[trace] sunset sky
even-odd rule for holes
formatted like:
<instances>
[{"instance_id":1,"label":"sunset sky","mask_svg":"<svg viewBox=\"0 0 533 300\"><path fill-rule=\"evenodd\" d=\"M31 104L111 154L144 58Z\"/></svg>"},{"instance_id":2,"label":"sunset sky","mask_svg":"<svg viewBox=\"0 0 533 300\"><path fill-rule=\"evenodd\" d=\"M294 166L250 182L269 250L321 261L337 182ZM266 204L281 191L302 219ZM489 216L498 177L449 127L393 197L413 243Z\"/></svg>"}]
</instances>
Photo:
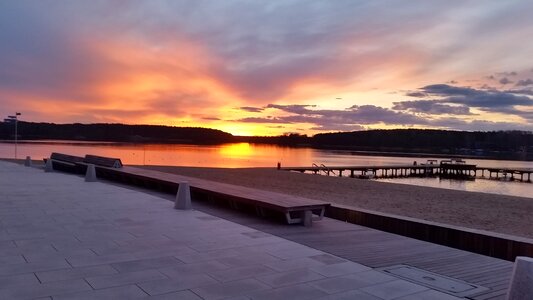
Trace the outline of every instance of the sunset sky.
<instances>
[{"instance_id":1,"label":"sunset sky","mask_svg":"<svg viewBox=\"0 0 533 300\"><path fill-rule=\"evenodd\" d=\"M2 0L0 5L0 120L19 111L22 119L35 122L159 124L175 126L199 126L219 129L238 135L276 135L290 132L306 134L334 131L348 131L378 128L437 128L459 130L533 130L533 0L440 1L272 0L267 1L135 0L98 1L36 0Z\"/></svg>"}]
</instances>

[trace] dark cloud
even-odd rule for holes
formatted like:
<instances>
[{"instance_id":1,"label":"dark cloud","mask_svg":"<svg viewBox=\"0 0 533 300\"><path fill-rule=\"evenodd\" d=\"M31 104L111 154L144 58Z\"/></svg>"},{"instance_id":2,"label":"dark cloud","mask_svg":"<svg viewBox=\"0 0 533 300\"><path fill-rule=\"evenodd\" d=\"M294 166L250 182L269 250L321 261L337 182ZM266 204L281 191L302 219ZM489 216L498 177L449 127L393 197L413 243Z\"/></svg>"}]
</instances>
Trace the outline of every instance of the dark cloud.
<instances>
[{"instance_id":1,"label":"dark cloud","mask_svg":"<svg viewBox=\"0 0 533 300\"><path fill-rule=\"evenodd\" d=\"M504 77L500 79L499 82L501 84L505 84L503 85L509 84L514 82L510 80L506 77Z\"/></svg>"},{"instance_id":2,"label":"dark cloud","mask_svg":"<svg viewBox=\"0 0 533 300\"><path fill-rule=\"evenodd\" d=\"M510 90L507 90L504 92L509 93L521 95L526 95L533 96L533 90L531 89L514 89Z\"/></svg>"},{"instance_id":3,"label":"dark cloud","mask_svg":"<svg viewBox=\"0 0 533 300\"><path fill-rule=\"evenodd\" d=\"M513 71L509 72L500 72L496 73L496 75L501 76L516 76L518 75L517 72Z\"/></svg>"},{"instance_id":4,"label":"dark cloud","mask_svg":"<svg viewBox=\"0 0 533 300\"><path fill-rule=\"evenodd\" d=\"M269 104L264 108L273 108L281 110L287 112L297 114L311 114L314 112L307 108L316 107L316 105L283 105Z\"/></svg>"},{"instance_id":5,"label":"dark cloud","mask_svg":"<svg viewBox=\"0 0 533 300\"><path fill-rule=\"evenodd\" d=\"M470 111L469 107L463 105L455 106L443 104L436 100L417 100L413 101L408 101L394 102L393 110L402 110L409 111L417 113L421 113L439 115L445 114L458 115L473 115Z\"/></svg>"},{"instance_id":6,"label":"dark cloud","mask_svg":"<svg viewBox=\"0 0 533 300\"><path fill-rule=\"evenodd\" d=\"M311 105L288 105L270 104L265 107L281 110L292 115L273 117L252 117L235 120L240 122L261 123L279 123L290 124L301 123L314 124L313 129L318 130L358 130L363 129L363 125L382 124L411 125L416 125L427 124L427 121L423 118L418 117L414 115L395 111L377 106L371 105L353 106L343 110L331 110L309 109L317 106Z\"/></svg>"},{"instance_id":7,"label":"dark cloud","mask_svg":"<svg viewBox=\"0 0 533 300\"><path fill-rule=\"evenodd\" d=\"M474 131L491 131L512 130L529 131L533 131L533 127L530 123L525 125L509 122L497 122L484 120L480 120L466 121L461 119L455 118L445 118L437 120L430 122L434 126L449 129L457 130Z\"/></svg>"},{"instance_id":8,"label":"dark cloud","mask_svg":"<svg viewBox=\"0 0 533 300\"><path fill-rule=\"evenodd\" d=\"M480 87L479 88L479 89L486 90L498 91L496 90L498 89L492 86L486 85L488 84L484 84Z\"/></svg>"},{"instance_id":9,"label":"dark cloud","mask_svg":"<svg viewBox=\"0 0 533 300\"><path fill-rule=\"evenodd\" d=\"M244 107L240 107L237 109L245 111L250 112L258 113L263 111L265 109L260 107L242 106Z\"/></svg>"},{"instance_id":10,"label":"dark cloud","mask_svg":"<svg viewBox=\"0 0 533 300\"><path fill-rule=\"evenodd\" d=\"M528 86L533 85L533 79L531 79L527 78L529 79L519 80L516 84L516 86Z\"/></svg>"},{"instance_id":11,"label":"dark cloud","mask_svg":"<svg viewBox=\"0 0 533 300\"><path fill-rule=\"evenodd\" d=\"M220 118L216 117L202 117L203 120L216 121L222 120Z\"/></svg>"},{"instance_id":12,"label":"dark cloud","mask_svg":"<svg viewBox=\"0 0 533 300\"><path fill-rule=\"evenodd\" d=\"M407 95L406 96L419 98L424 97L428 96L427 95L426 93L420 92L409 92L405 94Z\"/></svg>"},{"instance_id":13,"label":"dark cloud","mask_svg":"<svg viewBox=\"0 0 533 300\"><path fill-rule=\"evenodd\" d=\"M311 127L312 130L323 131L338 131L336 132L345 131L359 131L367 129L366 127L361 125L355 124L324 124L319 126Z\"/></svg>"},{"instance_id":14,"label":"dark cloud","mask_svg":"<svg viewBox=\"0 0 533 300\"><path fill-rule=\"evenodd\" d=\"M435 84L431 85L428 85L420 89L428 94L432 95L443 96L470 96L476 94L476 90L471 88L465 87L457 87L446 84Z\"/></svg>"},{"instance_id":15,"label":"dark cloud","mask_svg":"<svg viewBox=\"0 0 533 300\"><path fill-rule=\"evenodd\" d=\"M442 97L439 102L446 103L450 103L464 105L490 111L498 111L498 108L512 107L516 105L533 106L533 100L525 96L519 96L503 91L493 91L479 90L467 87L456 87L444 84L427 85L421 89L423 91L429 95L438 96Z\"/></svg>"},{"instance_id":16,"label":"dark cloud","mask_svg":"<svg viewBox=\"0 0 533 300\"><path fill-rule=\"evenodd\" d=\"M275 117L270 117L272 116L268 117L252 117L242 118L234 121L248 123L274 123L272 124L278 123L289 124L294 123L282 117L281 118Z\"/></svg>"},{"instance_id":17,"label":"dark cloud","mask_svg":"<svg viewBox=\"0 0 533 300\"><path fill-rule=\"evenodd\" d=\"M346 131L363 130L372 125L385 124L391 124L400 126L413 127L419 126L459 130L532 130L533 126L513 123L509 122L497 122L482 120L467 121L463 119L454 117L436 118L424 118L408 113L396 111L389 109L372 105L367 105L359 106L355 105L349 108L340 110L333 110L309 109L310 105L286 105L272 104L268 107L277 109L292 114L287 116L247 118L234 120L239 122L281 124L312 124L311 130L328 131ZM430 108L431 114L441 114L472 115L466 108L456 108L458 112L447 106L440 107L441 103L435 101L429 105L437 105ZM412 107L423 110L420 106L427 105L427 102L409 101L395 103L397 109L402 109L410 112ZM532 118L533 112L528 115L524 114L524 118ZM446 113L439 111L439 109L447 111Z\"/></svg>"}]
</instances>

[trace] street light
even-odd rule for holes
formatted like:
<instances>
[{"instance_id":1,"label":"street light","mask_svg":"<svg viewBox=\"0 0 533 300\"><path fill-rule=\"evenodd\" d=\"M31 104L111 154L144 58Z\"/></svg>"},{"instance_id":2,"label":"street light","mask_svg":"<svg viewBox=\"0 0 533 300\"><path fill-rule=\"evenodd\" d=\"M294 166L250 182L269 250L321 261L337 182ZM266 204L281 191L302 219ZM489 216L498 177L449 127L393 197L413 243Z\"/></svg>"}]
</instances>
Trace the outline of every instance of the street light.
<instances>
[{"instance_id":1,"label":"street light","mask_svg":"<svg viewBox=\"0 0 533 300\"><path fill-rule=\"evenodd\" d=\"M15 124L15 159L17 159L17 153L18 135L18 116L22 115L20 114L22 113L16 112L16 113L13 117L12 115L8 116L8 119L4 119L4 121L14 122Z\"/></svg>"}]
</instances>

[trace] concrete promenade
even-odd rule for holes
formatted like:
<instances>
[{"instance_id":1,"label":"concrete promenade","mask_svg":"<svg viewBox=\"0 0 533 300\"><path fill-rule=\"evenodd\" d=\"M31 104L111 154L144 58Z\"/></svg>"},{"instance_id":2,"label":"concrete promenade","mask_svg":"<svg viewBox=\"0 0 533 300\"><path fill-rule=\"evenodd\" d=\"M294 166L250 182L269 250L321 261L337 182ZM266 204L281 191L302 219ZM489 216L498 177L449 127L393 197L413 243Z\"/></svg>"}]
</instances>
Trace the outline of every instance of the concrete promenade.
<instances>
[{"instance_id":1,"label":"concrete promenade","mask_svg":"<svg viewBox=\"0 0 533 300\"><path fill-rule=\"evenodd\" d=\"M360 264L260 231L195 210L185 211L173 210L173 202L145 193L100 182L86 183L82 177L58 173L46 173L42 170L0 161L0 299L134 299L139 298L162 299L433 299L459 299L449 295L394 277Z\"/></svg>"}]
</instances>

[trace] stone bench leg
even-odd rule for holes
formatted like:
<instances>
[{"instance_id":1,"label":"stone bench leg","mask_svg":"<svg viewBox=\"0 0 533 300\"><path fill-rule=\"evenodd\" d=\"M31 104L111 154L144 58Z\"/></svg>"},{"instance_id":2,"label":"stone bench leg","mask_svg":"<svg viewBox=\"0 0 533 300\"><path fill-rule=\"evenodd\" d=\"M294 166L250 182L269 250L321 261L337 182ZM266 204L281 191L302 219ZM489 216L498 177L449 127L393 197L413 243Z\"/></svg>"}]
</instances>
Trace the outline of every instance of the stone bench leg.
<instances>
[{"instance_id":1,"label":"stone bench leg","mask_svg":"<svg viewBox=\"0 0 533 300\"><path fill-rule=\"evenodd\" d=\"M302 213L303 214L303 218L302 224L306 227L311 227L312 225L312 212L311 210L307 210Z\"/></svg>"},{"instance_id":2,"label":"stone bench leg","mask_svg":"<svg viewBox=\"0 0 533 300\"><path fill-rule=\"evenodd\" d=\"M300 211L299 213L300 217L295 218L291 216L290 212L285 212L287 223L290 224L295 224L300 223L306 227L311 227L312 225L313 215L312 210L306 210L304 211Z\"/></svg>"},{"instance_id":3,"label":"stone bench leg","mask_svg":"<svg viewBox=\"0 0 533 300\"><path fill-rule=\"evenodd\" d=\"M530 299L533 294L533 258L529 257L516 257L512 276L506 299L509 300Z\"/></svg>"}]
</instances>

